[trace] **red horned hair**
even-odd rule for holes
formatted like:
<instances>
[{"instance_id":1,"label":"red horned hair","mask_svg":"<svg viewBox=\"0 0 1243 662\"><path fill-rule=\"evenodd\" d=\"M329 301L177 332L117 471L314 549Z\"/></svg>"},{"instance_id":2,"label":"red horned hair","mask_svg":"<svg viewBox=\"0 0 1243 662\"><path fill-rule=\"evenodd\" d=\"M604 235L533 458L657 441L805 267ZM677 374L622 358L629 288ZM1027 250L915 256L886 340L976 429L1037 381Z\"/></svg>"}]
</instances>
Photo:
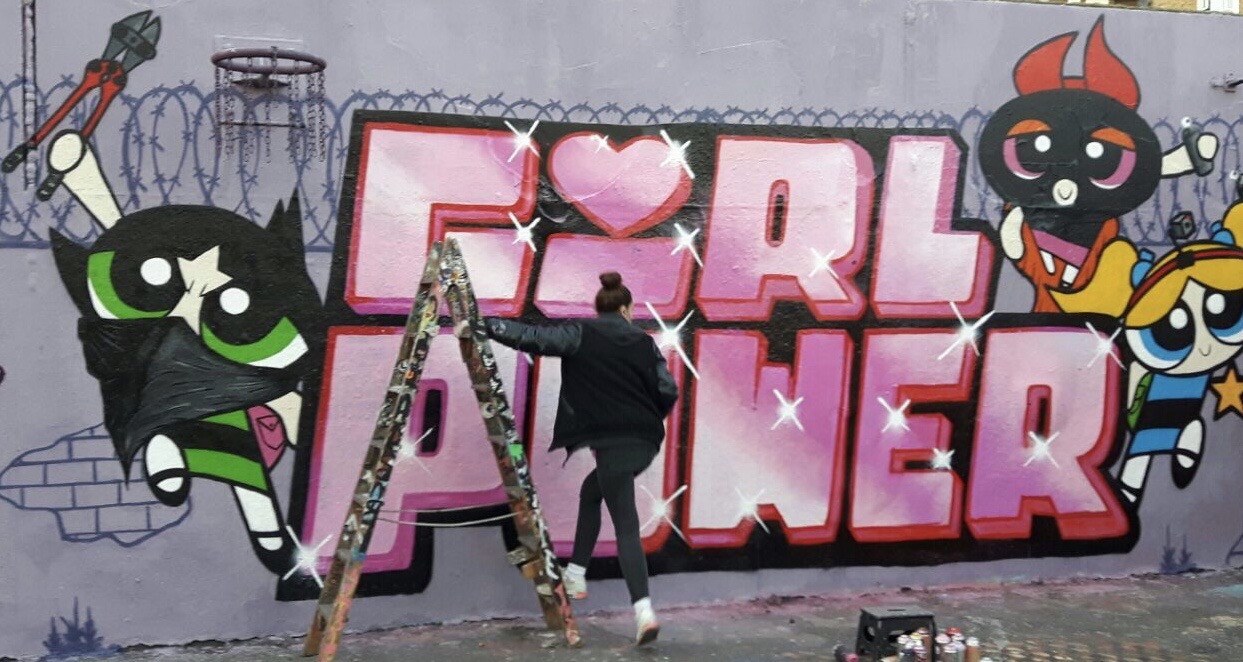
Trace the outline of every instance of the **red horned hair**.
<instances>
[{"instance_id":1,"label":"red horned hair","mask_svg":"<svg viewBox=\"0 0 1243 662\"><path fill-rule=\"evenodd\" d=\"M1133 110L1138 107L1140 100L1139 85L1133 73L1110 49L1105 40L1102 15L1093 26L1085 49L1083 77L1066 76L1063 71L1066 57L1070 47L1080 33L1075 32L1064 34L1049 40L1030 50L1016 65L1013 76L1016 88L1020 95L1055 89L1080 89L1099 93L1111 98Z\"/></svg>"}]
</instances>

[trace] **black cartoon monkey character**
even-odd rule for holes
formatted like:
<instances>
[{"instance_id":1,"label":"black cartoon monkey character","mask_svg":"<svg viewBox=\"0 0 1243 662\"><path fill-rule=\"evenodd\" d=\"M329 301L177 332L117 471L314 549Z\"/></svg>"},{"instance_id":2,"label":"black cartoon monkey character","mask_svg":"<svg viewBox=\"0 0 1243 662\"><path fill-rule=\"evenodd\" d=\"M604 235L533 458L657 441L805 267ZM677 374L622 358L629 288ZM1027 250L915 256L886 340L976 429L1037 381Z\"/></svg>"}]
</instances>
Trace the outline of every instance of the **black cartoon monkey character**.
<instances>
[{"instance_id":1,"label":"black cartoon monkey character","mask_svg":"<svg viewBox=\"0 0 1243 662\"><path fill-rule=\"evenodd\" d=\"M1051 292L1080 290L1093 278L1102 249L1119 234L1118 217L1139 207L1153 194L1160 179L1195 172L1201 176L1210 174L1219 139L1184 120L1182 145L1163 153L1152 127L1137 113L1141 93L1135 75L1106 45L1102 16L1093 27L1086 43L1082 76L1068 76L1062 73L1067 54L1078 33L1063 34L1040 44L1024 55L1014 69L1013 79L1020 96L1002 105L984 127L979 144L979 159L988 183L1007 203L1000 233L1004 253L1036 288L1034 312L1060 312Z\"/></svg>"}]
</instances>

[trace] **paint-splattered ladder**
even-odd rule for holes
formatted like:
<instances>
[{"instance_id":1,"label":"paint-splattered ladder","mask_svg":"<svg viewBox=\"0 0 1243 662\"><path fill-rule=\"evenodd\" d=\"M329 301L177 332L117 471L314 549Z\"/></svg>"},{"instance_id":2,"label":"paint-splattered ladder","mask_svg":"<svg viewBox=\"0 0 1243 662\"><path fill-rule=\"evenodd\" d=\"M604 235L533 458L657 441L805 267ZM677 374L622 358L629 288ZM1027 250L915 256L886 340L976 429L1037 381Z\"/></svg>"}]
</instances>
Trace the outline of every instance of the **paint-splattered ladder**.
<instances>
[{"instance_id":1,"label":"paint-splattered ladder","mask_svg":"<svg viewBox=\"0 0 1243 662\"><path fill-rule=\"evenodd\" d=\"M321 662L333 661L363 569L367 549L396 457L402 442L431 341L440 330L438 308L442 299L447 304L455 329L464 329L459 341L462 357L470 376L518 533L519 545L508 557L534 584L548 627L563 630L568 644L577 647L581 641L527 464L526 457L481 318L466 266L456 240L432 245L407 322L398 356L357 483L303 650L305 656L319 655Z\"/></svg>"}]
</instances>

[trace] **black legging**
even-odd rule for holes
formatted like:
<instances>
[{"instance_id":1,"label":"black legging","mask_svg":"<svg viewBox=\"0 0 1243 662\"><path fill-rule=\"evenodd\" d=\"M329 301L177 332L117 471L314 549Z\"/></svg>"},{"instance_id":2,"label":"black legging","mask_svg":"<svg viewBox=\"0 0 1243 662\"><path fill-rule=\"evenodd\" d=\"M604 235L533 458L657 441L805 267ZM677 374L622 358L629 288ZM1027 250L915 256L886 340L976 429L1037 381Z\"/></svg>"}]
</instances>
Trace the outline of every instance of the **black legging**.
<instances>
[{"instance_id":1,"label":"black legging","mask_svg":"<svg viewBox=\"0 0 1243 662\"><path fill-rule=\"evenodd\" d=\"M656 452L656 447L641 442L603 448L596 451L596 468L585 477L580 490L580 499L572 562L584 568L589 564L601 528L601 501L607 505L616 534L618 559L633 603L649 596L647 564L640 537L640 525L635 504L634 479L648 467Z\"/></svg>"}]
</instances>

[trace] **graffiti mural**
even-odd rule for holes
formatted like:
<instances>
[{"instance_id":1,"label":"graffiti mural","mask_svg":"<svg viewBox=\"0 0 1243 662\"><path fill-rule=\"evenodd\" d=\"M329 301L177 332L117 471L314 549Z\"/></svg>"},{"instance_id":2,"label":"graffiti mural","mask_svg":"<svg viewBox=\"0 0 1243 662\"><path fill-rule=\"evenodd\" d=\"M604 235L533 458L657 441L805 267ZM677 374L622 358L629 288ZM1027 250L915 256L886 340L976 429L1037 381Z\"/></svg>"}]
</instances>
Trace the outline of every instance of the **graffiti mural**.
<instances>
[{"instance_id":1,"label":"graffiti mural","mask_svg":"<svg viewBox=\"0 0 1243 662\"><path fill-rule=\"evenodd\" d=\"M1120 235L1119 217L1137 208L1155 192L1159 180L1188 174L1209 175L1219 138L1184 119L1180 145L1162 153L1157 135L1137 112L1141 96L1137 78L1107 45L1102 16L1093 27L1087 40L1081 77L1063 74L1067 54L1079 33L1060 35L1034 48L1017 63L1012 77L1019 96L1000 107L982 130L978 156L990 186L1003 198L1005 215L1000 227L1002 249L1035 288L1034 311L1059 311L1051 292L1080 289L1092 280L1104 246Z\"/></svg>"},{"instance_id":2,"label":"graffiti mural","mask_svg":"<svg viewBox=\"0 0 1243 662\"><path fill-rule=\"evenodd\" d=\"M1137 529L1105 472L1125 431L1118 421L1124 376L1115 361L1099 360L1115 322L1111 317L995 312L996 238L987 223L960 217L960 199L967 149L956 132L932 130L807 129L685 124L634 127L375 112L356 114L342 217L326 307L330 327L313 428L299 463L306 490L293 498L307 540L336 530L355 477L330 470L335 457L361 457L368 422L347 412L366 408L375 395L356 388L363 376L384 373L409 306L415 269L431 242L450 235L461 241L486 314L537 321L585 315L598 265L619 269L633 285L640 322L656 334L687 394L672 420L659 471L645 477L645 543L657 571L891 563L922 564L1039 553L1053 555L1117 552L1132 544ZM463 371L450 346L433 346L426 373L437 404L416 403L411 439L429 430L424 417L438 419L431 446L394 470L388 489L393 508L485 509L502 503ZM501 354L502 368L524 410L533 468L559 548L571 543L573 497L586 465L564 473L545 452L556 385L555 363ZM431 559L412 529L388 525L376 529L362 590L375 594L419 585L393 576L428 577ZM1037 363L1051 352L1076 369L1050 374ZM936 540L934 554L912 554Z\"/></svg>"},{"instance_id":3,"label":"graffiti mural","mask_svg":"<svg viewBox=\"0 0 1243 662\"><path fill-rule=\"evenodd\" d=\"M576 123L658 124L680 122L812 127L929 128L956 130L970 146L978 145L982 130L995 113L979 106L956 114L938 111L898 112L882 108L847 110L837 108L763 109L696 107L594 105L498 96L477 97L440 91L407 90L403 91L355 91L343 99L325 101L332 125L327 140L334 156L322 167L304 155L310 150L300 148L292 162L308 228L307 249L314 252L332 252L343 170L348 155L351 117L356 110L409 110L526 120L533 117ZM259 223L271 210L258 204L269 165L259 153L227 161L214 156L211 110L216 94L232 95L236 104L255 104L238 93L210 91L189 82L173 85L158 85L138 94L118 94L123 104L111 112L124 117L122 133L110 148L126 166L114 175L121 209L189 201L227 208ZM47 247L46 228L51 227L82 242L94 238L95 226L78 222L79 209L73 203L25 201L20 189L0 178L0 248ZM1161 245L1167 240L1157 226L1175 210L1171 200L1193 199L1201 210L1215 202L1228 203L1232 194L1221 176L1211 188L1195 187L1196 178L1181 177L1161 178L1158 193L1119 219L1121 233L1139 245ZM964 170L963 214L970 217L991 218L1003 202L988 184L978 159L970 159ZM1243 140L1243 118L1212 117L1203 122L1226 145ZM1163 145L1181 141L1184 127L1180 118L1154 120L1150 127ZM72 78L39 90L41 104L51 104L74 88ZM0 108L20 104L20 78L0 85ZM1239 152L1230 149L1217 155L1224 169L1243 167ZM16 113L0 113L0 128L20 132ZM80 105L69 116L85 121Z\"/></svg>"},{"instance_id":4,"label":"graffiti mural","mask_svg":"<svg viewBox=\"0 0 1243 662\"><path fill-rule=\"evenodd\" d=\"M450 236L462 245L484 314L539 324L589 314L599 271L620 270L635 294L637 323L656 339L683 395L667 423L666 443L637 486L643 541L653 574L867 566L883 582L914 567L1005 560L1070 573L1073 563L1042 560L1099 556L1108 567L1183 572L1217 560L1232 540L1206 545L1202 520L1175 521L1180 495L1205 493L1243 418L1243 195L1237 186L1243 119L1175 105L1172 120L1151 100L1160 92L1122 20L1083 21L1083 11L1005 40L996 89L951 111L840 110L778 106L761 109L594 104L426 91L356 90L328 99L324 162L298 147L272 164L260 150L221 150L214 111L223 94L242 117L289 102L277 91L202 88L191 74L136 90L130 72L155 72L161 19L144 11L114 23L106 50L83 73L33 90L46 121L31 135L14 120L20 81L0 85L1 170L32 164L39 188L0 176L0 247L32 285L12 298L25 306L51 281L65 342L29 352L91 394L84 420L38 422L10 440L0 466L0 496L13 518L41 518L50 540L78 557L119 549L146 564L159 548L161 581L202 559L202 531L225 517L235 557L217 559L265 601L315 599L361 462L429 245ZM368 555L359 596L433 593L438 570L467 534L397 524L462 525L505 515L503 491L456 342L433 342ZM570 551L579 486L591 459L548 454L559 383L558 361L494 347L557 551ZM86 623L57 619L44 644L53 655L102 645L88 609ZM17 397L32 364L6 341L4 398ZM511 524L486 522L468 536L493 543L498 564L515 541ZM592 572L618 578L611 527L605 521ZM295 608L259 619L265 629ZM1243 537L1225 560L1243 558Z\"/></svg>"}]
</instances>

